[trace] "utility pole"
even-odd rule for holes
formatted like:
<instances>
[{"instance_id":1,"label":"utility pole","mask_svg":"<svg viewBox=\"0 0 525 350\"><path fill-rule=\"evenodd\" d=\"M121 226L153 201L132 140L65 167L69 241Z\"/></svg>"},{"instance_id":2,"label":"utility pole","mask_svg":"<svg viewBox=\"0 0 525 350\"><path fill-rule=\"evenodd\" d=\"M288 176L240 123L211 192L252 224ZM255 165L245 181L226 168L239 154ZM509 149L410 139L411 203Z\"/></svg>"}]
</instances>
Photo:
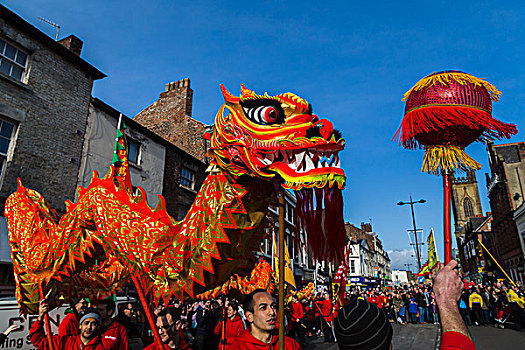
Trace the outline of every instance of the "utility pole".
<instances>
[{"instance_id":1,"label":"utility pole","mask_svg":"<svg viewBox=\"0 0 525 350\"><path fill-rule=\"evenodd\" d=\"M422 199L418 201L414 201L412 200L412 196L410 194L410 201L408 202L403 202L401 201L396 204L399 205L404 205L409 204L411 208L412 219L414 234L415 239L416 255L418 266L418 271L421 271L421 262L417 232L415 217L413 205L418 203L422 204L426 202L426 200Z\"/></svg>"}]
</instances>

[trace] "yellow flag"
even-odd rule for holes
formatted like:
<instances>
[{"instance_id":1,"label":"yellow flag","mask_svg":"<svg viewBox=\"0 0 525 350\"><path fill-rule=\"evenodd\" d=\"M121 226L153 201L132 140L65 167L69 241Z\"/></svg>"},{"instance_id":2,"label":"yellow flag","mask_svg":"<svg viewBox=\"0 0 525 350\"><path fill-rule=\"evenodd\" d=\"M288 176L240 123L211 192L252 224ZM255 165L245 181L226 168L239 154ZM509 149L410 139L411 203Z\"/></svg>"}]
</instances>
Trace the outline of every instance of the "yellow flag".
<instances>
[{"instance_id":1,"label":"yellow flag","mask_svg":"<svg viewBox=\"0 0 525 350\"><path fill-rule=\"evenodd\" d=\"M284 241L284 257L285 283L289 285L293 290L296 290L295 280L291 266L291 263L288 249L287 248L286 241ZM279 258L278 249L278 244L276 238L275 229L273 233L274 251L274 262L275 269L276 281L278 284L279 278L279 265L278 256Z\"/></svg>"},{"instance_id":2,"label":"yellow flag","mask_svg":"<svg viewBox=\"0 0 525 350\"><path fill-rule=\"evenodd\" d=\"M434 234L433 230L432 228L430 234L427 239L428 249L428 269L431 270L439 263L435 245Z\"/></svg>"}]
</instances>

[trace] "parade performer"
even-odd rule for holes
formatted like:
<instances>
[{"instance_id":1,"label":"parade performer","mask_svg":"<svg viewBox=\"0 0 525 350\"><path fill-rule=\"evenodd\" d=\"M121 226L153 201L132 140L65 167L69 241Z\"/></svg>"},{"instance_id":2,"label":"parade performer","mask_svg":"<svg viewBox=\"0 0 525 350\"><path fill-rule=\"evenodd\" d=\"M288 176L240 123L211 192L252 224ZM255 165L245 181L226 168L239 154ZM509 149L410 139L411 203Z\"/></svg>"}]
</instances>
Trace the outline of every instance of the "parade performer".
<instances>
[{"instance_id":1,"label":"parade performer","mask_svg":"<svg viewBox=\"0 0 525 350\"><path fill-rule=\"evenodd\" d=\"M304 309L302 304L301 304L297 295L293 295L291 305L291 331L290 335L298 340L300 346L304 348L305 342L305 327L303 323L304 315Z\"/></svg>"},{"instance_id":2,"label":"parade performer","mask_svg":"<svg viewBox=\"0 0 525 350\"><path fill-rule=\"evenodd\" d=\"M254 291L246 296L243 307L248 322L250 326L242 335L237 338L229 348L229 350L256 350L279 349L279 341L278 336L273 333L276 328L277 314L277 304L275 299L268 292L263 289L259 289ZM285 341L284 350L300 350L299 344L293 338L285 337Z\"/></svg>"},{"instance_id":3,"label":"parade performer","mask_svg":"<svg viewBox=\"0 0 525 350\"><path fill-rule=\"evenodd\" d=\"M109 298L105 298L98 301L97 306L97 310L101 318L100 331L103 344L106 350L128 350L128 336L125 327L112 319L116 306L115 302Z\"/></svg>"},{"instance_id":4,"label":"parade performer","mask_svg":"<svg viewBox=\"0 0 525 350\"><path fill-rule=\"evenodd\" d=\"M431 74L422 79L404 95L405 107L405 114L401 124L394 137L404 147L409 149L424 148L425 152L422 171L432 174L443 176L444 200L444 229L445 263L451 260L451 243L452 245L450 214L451 190L451 175L456 169L465 171L480 169L480 164L465 153L464 148L475 141L482 141L488 139L509 138L518 132L515 125L504 123L492 117L492 101L498 101L501 94L493 85L484 80L459 71L444 71Z\"/></svg>"},{"instance_id":5,"label":"parade performer","mask_svg":"<svg viewBox=\"0 0 525 350\"><path fill-rule=\"evenodd\" d=\"M184 338L181 326L181 313L180 308L168 307L160 312L156 318L156 326L159 332L161 339L163 348L159 349L155 343L148 346L143 350L188 350L189 348Z\"/></svg>"},{"instance_id":6,"label":"parade performer","mask_svg":"<svg viewBox=\"0 0 525 350\"><path fill-rule=\"evenodd\" d=\"M219 346L219 350L228 350L235 339L241 335L245 331L245 327L243 322L238 312L238 306L236 302L232 301L227 304L226 310L226 314L221 321L217 323L214 331L215 335L221 337L220 345Z\"/></svg>"},{"instance_id":7,"label":"parade performer","mask_svg":"<svg viewBox=\"0 0 525 350\"><path fill-rule=\"evenodd\" d=\"M105 350L99 334L99 330L101 319L99 315L93 310L89 310L82 315L80 319L80 334L76 335L54 335L52 338L54 348L62 350ZM39 305L38 319L32 325L30 329L29 338L34 346L40 350L46 350L51 348L49 341L45 334L43 322L44 315L48 312L49 308L46 301L42 300Z\"/></svg>"},{"instance_id":8,"label":"parade performer","mask_svg":"<svg viewBox=\"0 0 525 350\"><path fill-rule=\"evenodd\" d=\"M319 302L321 317L322 327L326 343L334 342L335 340L332 326L332 322L334 318L334 306L329 293L325 292L323 295L323 301Z\"/></svg>"},{"instance_id":9,"label":"parade performer","mask_svg":"<svg viewBox=\"0 0 525 350\"><path fill-rule=\"evenodd\" d=\"M88 306L88 302L83 298L74 297L71 302L71 308L62 321L59 326L58 333L60 335L79 335L79 322L80 314L83 313Z\"/></svg>"}]
</instances>

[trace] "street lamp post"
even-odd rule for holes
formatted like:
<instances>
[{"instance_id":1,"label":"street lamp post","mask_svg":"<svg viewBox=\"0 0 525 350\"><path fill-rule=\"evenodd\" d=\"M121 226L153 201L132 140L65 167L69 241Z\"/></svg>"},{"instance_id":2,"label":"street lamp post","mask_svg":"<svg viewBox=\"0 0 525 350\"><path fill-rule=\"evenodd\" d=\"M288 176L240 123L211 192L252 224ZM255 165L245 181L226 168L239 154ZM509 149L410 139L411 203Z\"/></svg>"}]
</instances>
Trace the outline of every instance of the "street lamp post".
<instances>
[{"instance_id":1,"label":"street lamp post","mask_svg":"<svg viewBox=\"0 0 525 350\"><path fill-rule=\"evenodd\" d=\"M415 240L416 254L418 266L418 271L421 271L421 261L420 256L418 239L417 232L415 217L413 205L418 203L422 204L426 202L426 200L422 199L418 201L414 201L412 200L412 196L410 194L410 201L408 202L403 202L401 201L396 204L401 206L404 205L409 204L411 208L412 219L413 223L414 234Z\"/></svg>"}]
</instances>

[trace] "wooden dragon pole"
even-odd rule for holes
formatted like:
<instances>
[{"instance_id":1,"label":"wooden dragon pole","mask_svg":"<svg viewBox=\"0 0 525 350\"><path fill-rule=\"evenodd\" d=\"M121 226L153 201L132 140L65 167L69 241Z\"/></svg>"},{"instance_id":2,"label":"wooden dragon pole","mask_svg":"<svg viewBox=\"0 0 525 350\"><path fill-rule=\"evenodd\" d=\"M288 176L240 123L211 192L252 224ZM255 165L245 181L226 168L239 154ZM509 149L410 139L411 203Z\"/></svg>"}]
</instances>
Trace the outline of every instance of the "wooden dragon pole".
<instances>
[{"instance_id":1,"label":"wooden dragon pole","mask_svg":"<svg viewBox=\"0 0 525 350\"><path fill-rule=\"evenodd\" d=\"M284 337L284 279L285 272L284 265L284 239L285 211L285 204L284 191L280 190L278 195L279 203L279 238L278 242L279 246L278 268L279 270L279 290L278 299L279 315L278 313L279 321L279 349L284 350L285 346Z\"/></svg>"}]
</instances>

